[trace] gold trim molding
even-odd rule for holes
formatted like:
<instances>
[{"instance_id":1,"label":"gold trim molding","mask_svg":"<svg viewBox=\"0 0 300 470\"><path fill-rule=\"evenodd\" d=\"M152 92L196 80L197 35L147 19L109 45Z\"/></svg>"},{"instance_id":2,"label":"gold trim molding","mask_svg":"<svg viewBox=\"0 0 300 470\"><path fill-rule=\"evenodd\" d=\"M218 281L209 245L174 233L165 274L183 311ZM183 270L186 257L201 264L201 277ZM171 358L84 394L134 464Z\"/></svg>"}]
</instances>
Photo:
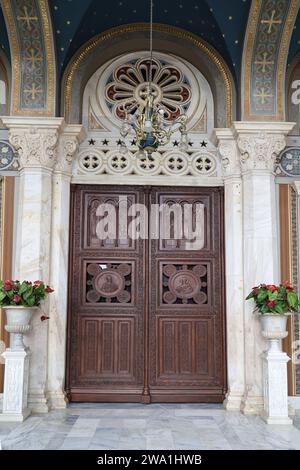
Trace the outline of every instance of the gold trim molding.
<instances>
[{"instance_id":1,"label":"gold trim molding","mask_svg":"<svg viewBox=\"0 0 300 470\"><path fill-rule=\"evenodd\" d=\"M14 19L13 12L10 0L2 0L2 7L7 27L11 52L12 64L12 92L11 115L25 115L29 116L34 115L51 116L55 115L56 92L55 83L55 77L56 63L50 14L47 0L39 0L38 5L40 12L42 23L42 29L44 36L44 43L46 56L45 60L47 64L47 90L42 91L47 95L47 107L43 109L25 109L20 107L21 75L22 71L21 52L18 41L17 29Z\"/></svg>"},{"instance_id":2,"label":"gold trim molding","mask_svg":"<svg viewBox=\"0 0 300 470\"><path fill-rule=\"evenodd\" d=\"M274 92L276 95L277 110L276 114L268 115L250 114L250 102L251 68L253 61L254 44L258 27L257 23L260 11L263 4L263 0L252 0L247 29L243 55L243 71L242 90L244 90L243 105L242 115L243 120L272 121L284 120L285 116L285 82L286 64L294 23L296 19L300 4L300 0L291 0L289 9L284 26L279 49L276 74L277 79L274 88Z\"/></svg>"},{"instance_id":3,"label":"gold trim molding","mask_svg":"<svg viewBox=\"0 0 300 470\"><path fill-rule=\"evenodd\" d=\"M67 122L69 121L71 106L71 96L74 77L82 61L97 47L101 44L122 34L127 33L141 32L149 30L149 24L145 23L136 23L138 24L129 25L113 28L94 37L81 47L67 67L63 87L63 114ZM226 119L227 127L230 127L233 119L233 86L231 74L227 65L219 54L207 43L195 35L178 28L160 24L155 24L152 29L157 32L167 33L179 39L189 41L204 52L217 67L222 77L226 92Z\"/></svg>"}]
</instances>

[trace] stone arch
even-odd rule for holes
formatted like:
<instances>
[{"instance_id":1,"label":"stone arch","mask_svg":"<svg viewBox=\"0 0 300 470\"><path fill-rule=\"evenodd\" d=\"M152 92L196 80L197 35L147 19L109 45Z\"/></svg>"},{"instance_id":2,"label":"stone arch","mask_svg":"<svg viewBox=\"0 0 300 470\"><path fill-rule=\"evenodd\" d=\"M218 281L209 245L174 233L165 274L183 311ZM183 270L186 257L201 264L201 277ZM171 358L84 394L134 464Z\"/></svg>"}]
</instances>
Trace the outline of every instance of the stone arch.
<instances>
[{"instance_id":1,"label":"stone arch","mask_svg":"<svg viewBox=\"0 0 300 470\"><path fill-rule=\"evenodd\" d=\"M142 23L113 28L97 36L85 44L74 56L67 67L62 82L62 114L69 123L81 123L81 109L82 97L87 81L100 66L112 59L125 53L148 50L149 46L149 25ZM222 58L213 48L200 38L184 30L166 25L154 24L154 50L164 53L173 53L187 61L200 70L210 85L216 103L215 110L215 119L216 127L230 127L231 123L235 118L236 97L234 82L230 70Z\"/></svg>"},{"instance_id":2,"label":"stone arch","mask_svg":"<svg viewBox=\"0 0 300 470\"><path fill-rule=\"evenodd\" d=\"M32 115L51 116L55 115L56 87L55 82L56 78L55 55L51 19L47 0L9 0L1 3L6 23L10 44L12 63L11 115Z\"/></svg>"},{"instance_id":3,"label":"stone arch","mask_svg":"<svg viewBox=\"0 0 300 470\"><path fill-rule=\"evenodd\" d=\"M272 0L252 0L244 46L242 72L242 120L285 120L285 72L290 40L299 7L299 0L283 0L279 2Z\"/></svg>"}]
</instances>

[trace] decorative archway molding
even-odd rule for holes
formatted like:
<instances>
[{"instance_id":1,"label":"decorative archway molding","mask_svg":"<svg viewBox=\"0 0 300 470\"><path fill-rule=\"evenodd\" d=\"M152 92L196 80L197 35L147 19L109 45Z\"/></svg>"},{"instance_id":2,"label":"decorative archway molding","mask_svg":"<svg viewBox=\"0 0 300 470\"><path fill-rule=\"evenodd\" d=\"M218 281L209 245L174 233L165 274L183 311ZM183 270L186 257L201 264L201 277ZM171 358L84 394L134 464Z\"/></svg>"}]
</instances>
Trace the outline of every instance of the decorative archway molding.
<instances>
[{"instance_id":1,"label":"decorative archway molding","mask_svg":"<svg viewBox=\"0 0 300 470\"><path fill-rule=\"evenodd\" d=\"M113 28L98 35L86 43L73 57L67 67L63 79L61 113L65 118L67 122L77 123L81 121L80 111L83 91L87 82L91 76L101 65L110 60L125 53L148 49L149 23L139 23ZM216 122L218 127L229 127L235 115L235 85L230 71L224 60L213 48L200 38L184 30L163 24L154 24L154 48L158 51L169 53L174 53L192 63L196 68L200 69L212 88L216 100L219 104L216 114Z\"/></svg>"},{"instance_id":2,"label":"decorative archway molding","mask_svg":"<svg viewBox=\"0 0 300 470\"><path fill-rule=\"evenodd\" d=\"M55 54L50 13L47 0L2 0L2 7L5 18L10 44L12 63L12 86L11 115L17 115L54 116L56 99L56 79Z\"/></svg>"},{"instance_id":3,"label":"decorative archway molding","mask_svg":"<svg viewBox=\"0 0 300 470\"><path fill-rule=\"evenodd\" d=\"M243 52L242 79L242 120L276 121L285 119L285 72L290 40L296 18L300 4L300 0L283 0L279 2L272 0L252 0Z\"/></svg>"}]
</instances>

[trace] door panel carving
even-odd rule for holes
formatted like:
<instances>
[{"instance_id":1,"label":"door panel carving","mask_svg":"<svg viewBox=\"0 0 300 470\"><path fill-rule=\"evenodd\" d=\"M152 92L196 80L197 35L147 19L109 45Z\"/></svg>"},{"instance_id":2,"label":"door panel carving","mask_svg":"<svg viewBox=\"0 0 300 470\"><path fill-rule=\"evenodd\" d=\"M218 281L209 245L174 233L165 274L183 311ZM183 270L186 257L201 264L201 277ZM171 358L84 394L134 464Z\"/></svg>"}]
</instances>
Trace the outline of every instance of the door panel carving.
<instances>
[{"instance_id":1,"label":"door panel carving","mask_svg":"<svg viewBox=\"0 0 300 470\"><path fill-rule=\"evenodd\" d=\"M74 186L72 193L72 209L70 267L70 285L68 339L67 392L72 401L122 401L219 402L223 400L226 389L225 362L223 253L223 194L218 188L163 188ZM155 233L151 208L159 207L163 213L159 226L160 237L154 237L150 240L133 239L128 235L134 212L130 209L134 203L143 205L148 219L150 234ZM113 217L117 217L115 239L106 238L106 231L111 230ZM196 244L191 243L191 233L195 235ZM115 216L110 211L110 207L115 207Z\"/></svg>"}]
</instances>

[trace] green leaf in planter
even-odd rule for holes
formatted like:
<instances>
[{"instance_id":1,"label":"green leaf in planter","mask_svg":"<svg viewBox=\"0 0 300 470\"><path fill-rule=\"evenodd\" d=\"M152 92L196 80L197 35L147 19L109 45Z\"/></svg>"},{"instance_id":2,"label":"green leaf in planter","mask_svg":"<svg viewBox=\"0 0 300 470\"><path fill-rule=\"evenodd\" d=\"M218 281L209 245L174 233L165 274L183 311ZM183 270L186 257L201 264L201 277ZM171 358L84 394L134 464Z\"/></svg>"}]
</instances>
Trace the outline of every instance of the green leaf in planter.
<instances>
[{"instance_id":1,"label":"green leaf in planter","mask_svg":"<svg viewBox=\"0 0 300 470\"><path fill-rule=\"evenodd\" d=\"M4 299L6 298L6 292L0 292L0 302Z\"/></svg>"},{"instance_id":2,"label":"green leaf in planter","mask_svg":"<svg viewBox=\"0 0 300 470\"><path fill-rule=\"evenodd\" d=\"M279 295L278 291L274 291L276 292L272 292L268 294L269 299L272 300L277 300L277 299Z\"/></svg>"},{"instance_id":3,"label":"green leaf in planter","mask_svg":"<svg viewBox=\"0 0 300 470\"><path fill-rule=\"evenodd\" d=\"M6 294L9 299L12 299L14 295L14 292L12 291L7 291L7 293Z\"/></svg>"},{"instance_id":4,"label":"green leaf in planter","mask_svg":"<svg viewBox=\"0 0 300 470\"><path fill-rule=\"evenodd\" d=\"M29 301L27 300L32 296L34 298L33 294L32 290L33 291L32 287L31 289L29 289L23 294L23 298L25 301Z\"/></svg>"},{"instance_id":5,"label":"green leaf in planter","mask_svg":"<svg viewBox=\"0 0 300 470\"><path fill-rule=\"evenodd\" d=\"M35 303L35 299L34 296L32 296L28 298L27 301L28 306L32 307L33 306L34 306L36 302Z\"/></svg>"},{"instance_id":6,"label":"green leaf in planter","mask_svg":"<svg viewBox=\"0 0 300 470\"><path fill-rule=\"evenodd\" d=\"M297 294L294 292L289 291L287 294L287 299L288 303L292 308L296 310L298 306L298 301Z\"/></svg>"},{"instance_id":7,"label":"green leaf in planter","mask_svg":"<svg viewBox=\"0 0 300 470\"><path fill-rule=\"evenodd\" d=\"M20 287L19 291L19 295L21 295L27 291L28 289L28 287L30 287L27 283L23 282Z\"/></svg>"},{"instance_id":8,"label":"green leaf in planter","mask_svg":"<svg viewBox=\"0 0 300 470\"><path fill-rule=\"evenodd\" d=\"M252 291L246 298L245 300L248 300L254 297L254 295Z\"/></svg>"},{"instance_id":9,"label":"green leaf in planter","mask_svg":"<svg viewBox=\"0 0 300 470\"><path fill-rule=\"evenodd\" d=\"M283 303L284 302L278 302L274 308L275 312L281 314L285 313L286 309Z\"/></svg>"},{"instance_id":10,"label":"green leaf in planter","mask_svg":"<svg viewBox=\"0 0 300 470\"><path fill-rule=\"evenodd\" d=\"M262 306L259 311L263 314L268 313L269 313L270 310L269 307L265 306L267 305L262 305Z\"/></svg>"},{"instance_id":11,"label":"green leaf in planter","mask_svg":"<svg viewBox=\"0 0 300 470\"><path fill-rule=\"evenodd\" d=\"M260 292L259 292L257 296L257 300L258 302L262 302L264 300L268 297L268 291L262 291Z\"/></svg>"}]
</instances>

